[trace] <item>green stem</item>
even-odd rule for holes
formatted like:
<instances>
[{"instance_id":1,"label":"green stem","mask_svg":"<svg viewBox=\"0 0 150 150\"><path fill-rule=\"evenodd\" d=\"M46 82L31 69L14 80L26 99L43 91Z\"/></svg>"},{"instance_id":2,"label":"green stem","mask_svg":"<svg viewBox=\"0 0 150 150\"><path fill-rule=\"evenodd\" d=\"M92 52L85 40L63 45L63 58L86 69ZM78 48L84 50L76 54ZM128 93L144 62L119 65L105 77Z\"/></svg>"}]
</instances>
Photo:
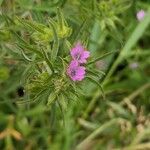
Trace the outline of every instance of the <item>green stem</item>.
<instances>
[{"instance_id":1,"label":"green stem","mask_svg":"<svg viewBox=\"0 0 150 150\"><path fill-rule=\"evenodd\" d=\"M52 72L54 72L54 70L52 64L49 59L46 52L42 49L43 55L45 59L45 60Z\"/></svg>"},{"instance_id":2,"label":"green stem","mask_svg":"<svg viewBox=\"0 0 150 150\"><path fill-rule=\"evenodd\" d=\"M99 135L105 130L110 127L115 123L119 123L121 121L125 121L123 119L119 118L115 119L117 118L110 120L110 121L105 123L98 128L94 131L86 138L78 145L77 144L77 149L83 149L83 148L86 144L90 142Z\"/></svg>"}]
</instances>

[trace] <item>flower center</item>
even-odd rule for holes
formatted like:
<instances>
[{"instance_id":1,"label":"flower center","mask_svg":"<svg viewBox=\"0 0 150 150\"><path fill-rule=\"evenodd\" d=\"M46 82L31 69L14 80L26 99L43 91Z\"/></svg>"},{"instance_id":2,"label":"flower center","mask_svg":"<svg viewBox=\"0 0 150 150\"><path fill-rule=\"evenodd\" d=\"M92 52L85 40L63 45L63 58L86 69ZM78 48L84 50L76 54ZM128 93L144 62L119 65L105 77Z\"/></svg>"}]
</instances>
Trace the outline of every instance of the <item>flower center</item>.
<instances>
[{"instance_id":1,"label":"flower center","mask_svg":"<svg viewBox=\"0 0 150 150\"><path fill-rule=\"evenodd\" d=\"M74 70L71 70L71 75L73 78L76 74L76 70L72 69Z\"/></svg>"},{"instance_id":2,"label":"flower center","mask_svg":"<svg viewBox=\"0 0 150 150\"><path fill-rule=\"evenodd\" d=\"M81 57L81 54L79 53L78 52L75 56L75 57L78 61Z\"/></svg>"}]
</instances>

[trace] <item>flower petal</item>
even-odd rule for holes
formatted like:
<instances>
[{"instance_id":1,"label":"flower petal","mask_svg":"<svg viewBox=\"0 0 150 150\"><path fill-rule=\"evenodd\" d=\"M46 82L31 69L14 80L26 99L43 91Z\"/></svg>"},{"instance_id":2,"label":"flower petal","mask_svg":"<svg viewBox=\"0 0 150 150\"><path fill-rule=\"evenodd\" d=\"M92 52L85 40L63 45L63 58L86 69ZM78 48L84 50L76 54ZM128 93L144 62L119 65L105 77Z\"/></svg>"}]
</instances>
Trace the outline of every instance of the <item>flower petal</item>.
<instances>
[{"instance_id":1,"label":"flower petal","mask_svg":"<svg viewBox=\"0 0 150 150\"><path fill-rule=\"evenodd\" d=\"M84 55L83 53L84 57L85 58L87 59L90 55L90 52L88 51L84 51Z\"/></svg>"},{"instance_id":2,"label":"flower petal","mask_svg":"<svg viewBox=\"0 0 150 150\"><path fill-rule=\"evenodd\" d=\"M74 60L73 59L70 63L69 67L72 68L79 66L79 65L78 61Z\"/></svg>"}]
</instances>

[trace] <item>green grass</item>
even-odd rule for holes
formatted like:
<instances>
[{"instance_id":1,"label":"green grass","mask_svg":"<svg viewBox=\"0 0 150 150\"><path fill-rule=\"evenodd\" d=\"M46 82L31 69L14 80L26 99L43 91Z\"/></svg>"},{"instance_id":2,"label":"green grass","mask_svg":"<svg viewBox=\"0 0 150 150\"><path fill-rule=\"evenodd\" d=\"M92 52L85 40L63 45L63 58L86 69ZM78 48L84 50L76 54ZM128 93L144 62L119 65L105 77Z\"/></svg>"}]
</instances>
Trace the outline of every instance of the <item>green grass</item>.
<instances>
[{"instance_id":1,"label":"green grass","mask_svg":"<svg viewBox=\"0 0 150 150\"><path fill-rule=\"evenodd\" d=\"M0 149L13 150L19 150L21 149L28 150L36 149L57 150L141 150L150 149L150 77L150 73L149 69L150 65L150 46L149 42L150 36L150 5L149 0L100 0L44 0L0 0ZM70 54L70 50L79 40L91 54L85 67L87 72L84 80L80 82L73 82L66 73L67 68L71 59ZM146 14L142 21L138 21L136 17L137 12L143 8Z\"/></svg>"}]
</instances>

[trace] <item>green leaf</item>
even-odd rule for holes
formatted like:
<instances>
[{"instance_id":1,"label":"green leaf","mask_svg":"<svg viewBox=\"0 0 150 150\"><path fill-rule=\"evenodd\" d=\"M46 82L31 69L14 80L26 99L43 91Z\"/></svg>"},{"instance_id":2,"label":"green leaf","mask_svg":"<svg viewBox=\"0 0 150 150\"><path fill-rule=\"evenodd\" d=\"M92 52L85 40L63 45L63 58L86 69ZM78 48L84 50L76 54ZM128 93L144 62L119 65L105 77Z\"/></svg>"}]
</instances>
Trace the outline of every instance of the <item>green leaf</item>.
<instances>
[{"instance_id":1,"label":"green leaf","mask_svg":"<svg viewBox=\"0 0 150 150\"><path fill-rule=\"evenodd\" d=\"M22 38L21 37L21 36L16 33L17 32L11 31L15 37L16 37L18 41L24 44L28 44L27 45L29 44Z\"/></svg>"},{"instance_id":2,"label":"green leaf","mask_svg":"<svg viewBox=\"0 0 150 150\"><path fill-rule=\"evenodd\" d=\"M83 21L83 22L76 32L74 36L73 42L75 42L80 39L78 38L81 37L81 36L85 30L87 26L87 20Z\"/></svg>"},{"instance_id":3,"label":"green leaf","mask_svg":"<svg viewBox=\"0 0 150 150\"><path fill-rule=\"evenodd\" d=\"M8 79L9 77L9 69L6 67L0 67L0 84L2 80L3 81L4 81Z\"/></svg>"},{"instance_id":4,"label":"green leaf","mask_svg":"<svg viewBox=\"0 0 150 150\"><path fill-rule=\"evenodd\" d=\"M65 26L64 22L64 18L60 9L61 8L57 8L58 24L59 24L61 30L63 30L64 26Z\"/></svg>"},{"instance_id":5,"label":"green leaf","mask_svg":"<svg viewBox=\"0 0 150 150\"><path fill-rule=\"evenodd\" d=\"M45 33L44 29L43 31L44 27L47 27L41 24L39 24L37 23L32 21L32 22L28 20L22 19L18 17L16 17L18 21L26 27L28 27L35 31L41 32L41 33L45 34ZM42 28L43 28L43 29L42 30Z\"/></svg>"},{"instance_id":6,"label":"green leaf","mask_svg":"<svg viewBox=\"0 0 150 150\"><path fill-rule=\"evenodd\" d=\"M59 107L61 112L61 115L63 119L63 124L65 127L65 121L64 110L62 105L63 104L59 102L61 101L57 101Z\"/></svg>"},{"instance_id":7,"label":"green leaf","mask_svg":"<svg viewBox=\"0 0 150 150\"><path fill-rule=\"evenodd\" d=\"M21 115L25 116L23 115L28 116L35 116L40 115L46 111L46 107L41 105L38 106L33 108L22 113L25 113Z\"/></svg>"},{"instance_id":8,"label":"green leaf","mask_svg":"<svg viewBox=\"0 0 150 150\"><path fill-rule=\"evenodd\" d=\"M86 69L88 73L92 74L98 77L100 77L100 73L101 74L105 76L106 75L105 72L104 72L100 70L93 70L90 68L88 69Z\"/></svg>"},{"instance_id":9,"label":"green leaf","mask_svg":"<svg viewBox=\"0 0 150 150\"><path fill-rule=\"evenodd\" d=\"M114 29L116 29L116 27L114 21L110 19L105 19L107 25Z\"/></svg>"},{"instance_id":10,"label":"green leaf","mask_svg":"<svg viewBox=\"0 0 150 150\"><path fill-rule=\"evenodd\" d=\"M58 101L59 101L60 106L61 105L62 110L65 110L63 111L67 110L67 102L65 96L62 94L60 94L59 97Z\"/></svg>"},{"instance_id":11,"label":"green leaf","mask_svg":"<svg viewBox=\"0 0 150 150\"><path fill-rule=\"evenodd\" d=\"M0 7L1 5L3 1L4 0L0 0Z\"/></svg>"},{"instance_id":12,"label":"green leaf","mask_svg":"<svg viewBox=\"0 0 150 150\"><path fill-rule=\"evenodd\" d=\"M112 102L108 102L107 104L111 107L112 107L112 109L116 111L116 112L125 116L129 116L129 113L120 105L116 103Z\"/></svg>"},{"instance_id":13,"label":"green leaf","mask_svg":"<svg viewBox=\"0 0 150 150\"><path fill-rule=\"evenodd\" d=\"M29 50L33 52L39 56L42 57L42 53L40 51L36 50L36 48L30 45L22 38L20 37L22 36L20 36L15 32L12 31L13 35L16 37L19 42L18 41L17 46L24 50L25 49Z\"/></svg>"},{"instance_id":14,"label":"green leaf","mask_svg":"<svg viewBox=\"0 0 150 150\"><path fill-rule=\"evenodd\" d=\"M14 20L8 16L4 14L2 14L1 16L0 14L0 18L2 15L2 17L6 22L7 26L9 26L11 24L9 23L14 24L15 24Z\"/></svg>"},{"instance_id":15,"label":"green leaf","mask_svg":"<svg viewBox=\"0 0 150 150\"><path fill-rule=\"evenodd\" d=\"M111 120L106 122L101 125L96 129L82 141L82 142L77 145L77 149L84 149L82 148L86 146L84 145L86 145L96 138L97 136L102 134L106 129L114 127L112 126L117 123L118 125L120 122L121 121L125 121L121 118L113 118L115 119L111 119Z\"/></svg>"},{"instance_id":16,"label":"green leaf","mask_svg":"<svg viewBox=\"0 0 150 150\"><path fill-rule=\"evenodd\" d=\"M100 89L102 93L103 99L105 99L105 96L104 91L100 83L98 83L95 79L90 76L86 76L87 80L88 78L89 80L97 85L98 85L98 86Z\"/></svg>"},{"instance_id":17,"label":"green leaf","mask_svg":"<svg viewBox=\"0 0 150 150\"><path fill-rule=\"evenodd\" d=\"M25 54L23 50L21 50L21 53L25 60L30 61L28 62L33 62L33 60L32 60Z\"/></svg>"},{"instance_id":18,"label":"green leaf","mask_svg":"<svg viewBox=\"0 0 150 150\"><path fill-rule=\"evenodd\" d=\"M42 53L40 51L36 50L36 48L30 45L25 45L20 43L18 44L17 45L17 46L24 50L26 49L30 51L31 51L36 54L40 57L42 58Z\"/></svg>"},{"instance_id":19,"label":"green leaf","mask_svg":"<svg viewBox=\"0 0 150 150\"><path fill-rule=\"evenodd\" d=\"M109 56L111 54L118 52L117 50L115 51L113 51L106 53L103 55L93 60L86 64L88 65L92 64L104 58L105 57Z\"/></svg>"},{"instance_id":20,"label":"green leaf","mask_svg":"<svg viewBox=\"0 0 150 150\"><path fill-rule=\"evenodd\" d=\"M106 24L104 20L103 19L100 23L100 26L102 31L106 28Z\"/></svg>"},{"instance_id":21,"label":"green leaf","mask_svg":"<svg viewBox=\"0 0 150 150\"><path fill-rule=\"evenodd\" d=\"M63 58L59 57L62 62L62 76L64 77L66 73L66 69L65 60L64 62Z\"/></svg>"},{"instance_id":22,"label":"green leaf","mask_svg":"<svg viewBox=\"0 0 150 150\"><path fill-rule=\"evenodd\" d=\"M56 100L57 96L58 95L54 92L53 92L49 95L48 99L47 106L49 106Z\"/></svg>"},{"instance_id":23,"label":"green leaf","mask_svg":"<svg viewBox=\"0 0 150 150\"><path fill-rule=\"evenodd\" d=\"M53 66L47 54L44 49L42 49L43 55L45 60L47 64L51 70L53 73L54 71Z\"/></svg>"},{"instance_id":24,"label":"green leaf","mask_svg":"<svg viewBox=\"0 0 150 150\"><path fill-rule=\"evenodd\" d=\"M57 32L53 22L52 19L49 19L49 26L51 26L53 33L54 36L54 40L51 54L51 60L54 62L56 59L58 53L59 45L59 41Z\"/></svg>"}]
</instances>

